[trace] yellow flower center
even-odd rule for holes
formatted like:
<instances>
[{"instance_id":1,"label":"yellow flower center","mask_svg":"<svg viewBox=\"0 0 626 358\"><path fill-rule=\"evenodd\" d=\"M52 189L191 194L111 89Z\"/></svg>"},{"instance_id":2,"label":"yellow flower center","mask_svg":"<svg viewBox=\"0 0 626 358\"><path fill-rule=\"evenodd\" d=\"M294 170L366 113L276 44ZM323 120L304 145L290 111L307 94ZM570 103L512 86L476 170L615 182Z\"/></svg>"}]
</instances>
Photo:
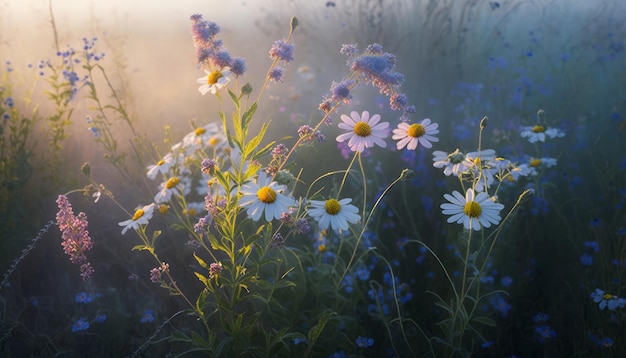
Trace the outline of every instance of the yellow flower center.
<instances>
[{"instance_id":1,"label":"yellow flower center","mask_svg":"<svg viewBox=\"0 0 626 358\"><path fill-rule=\"evenodd\" d=\"M354 127L354 133L359 136L362 137L366 137L370 135L371 135L371 128L369 124L365 122L357 122Z\"/></svg>"},{"instance_id":2,"label":"yellow flower center","mask_svg":"<svg viewBox=\"0 0 626 358\"><path fill-rule=\"evenodd\" d=\"M541 159L532 159L529 164L532 167L539 167L542 163Z\"/></svg>"},{"instance_id":3,"label":"yellow flower center","mask_svg":"<svg viewBox=\"0 0 626 358\"><path fill-rule=\"evenodd\" d=\"M163 215L167 214L168 210L168 206L164 204L161 204L158 209L159 213Z\"/></svg>"},{"instance_id":4,"label":"yellow flower center","mask_svg":"<svg viewBox=\"0 0 626 358\"><path fill-rule=\"evenodd\" d=\"M142 217L145 213L143 209L138 209L134 214L132 220L135 221L136 221Z\"/></svg>"},{"instance_id":5,"label":"yellow flower center","mask_svg":"<svg viewBox=\"0 0 626 358\"><path fill-rule=\"evenodd\" d=\"M473 201L470 202L466 203L464 207L464 213L471 218L476 218L480 216L482 211L481 205Z\"/></svg>"},{"instance_id":6,"label":"yellow flower center","mask_svg":"<svg viewBox=\"0 0 626 358\"><path fill-rule=\"evenodd\" d=\"M325 211L330 215L336 215L340 212L341 208L341 204L335 199L330 199L326 201L325 206Z\"/></svg>"},{"instance_id":7,"label":"yellow flower center","mask_svg":"<svg viewBox=\"0 0 626 358\"><path fill-rule=\"evenodd\" d=\"M532 132L537 133L541 133L545 131L545 127L544 127L540 125L535 125L531 130Z\"/></svg>"},{"instance_id":8,"label":"yellow flower center","mask_svg":"<svg viewBox=\"0 0 626 358\"><path fill-rule=\"evenodd\" d=\"M274 202L275 202L277 193L269 187L267 186L266 186L261 188L257 191L257 196L259 200L260 201L266 204L270 204Z\"/></svg>"},{"instance_id":9,"label":"yellow flower center","mask_svg":"<svg viewBox=\"0 0 626 358\"><path fill-rule=\"evenodd\" d=\"M408 135L414 138L416 138L420 137L425 134L425 129L421 124L415 123L410 125L407 131Z\"/></svg>"},{"instance_id":10,"label":"yellow flower center","mask_svg":"<svg viewBox=\"0 0 626 358\"><path fill-rule=\"evenodd\" d=\"M613 298L613 296L611 294L607 293L606 292L603 296L604 301L605 300L609 300Z\"/></svg>"},{"instance_id":11,"label":"yellow flower center","mask_svg":"<svg viewBox=\"0 0 626 358\"><path fill-rule=\"evenodd\" d=\"M215 135L214 137L210 138L208 142L208 143L210 146L214 146L218 144L218 139Z\"/></svg>"},{"instance_id":12,"label":"yellow flower center","mask_svg":"<svg viewBox=\"0 0 626 358\"><path fill-rule=\"evenodd\" d=\"M157 166L161 166L161 165L165 164L165 161L162 159L158 161Z\"/></svg>"},{"instance_id":13,"label":"yellow flower center","mask_svg":"<svg viewBox=\"0 0 626 358\"><path fill-rule=\"evenodd\" d=\"M324 244L320 244L318 248L319 253L320 252L324 252L326 249L326 245Z\"/></svg>"},{"instance_id":14,"label":"yellow flower center","mask_svg":"<svg viewBox=\"0 0 626 358\"><path fill-rule=\"evenodd\" d=\"M183 214L185 214L189 216L195 216L197 213L195 209L193 208L189 208L184 210L183 209Z\"/></svg>"},{"instance_id":15,"label":"yellow flower center","mask_svg":"<svg viewBox=\"0 0 626 358\"><path fill-rule=\"evenodd\" d=\"M173 188L180 183L180 181L177 177L173 177L169 179L168 180L165 185L165 186L167 189L171 189Z\"/></svg>"},{"instance_id":16,"label":"yellow flower center","mask_svg":"<svg viewBox=\"0 0 626 358\"><path fill-rule=\"evenodd\" d=\"M201 127L202 128L197 128L194 133L195 133L196 136L199 136L205 133L206 132L205 128Z\"/></svg>"},{"instance_id":17,"label":"yellow flower center","mask_svg":"<svg viewBox=\"0 0 626 358\"><path fill-rule=\"evenodd\" d=\"M208 75L207 79L207 83L210 85L217 83L220 78L223 77L222 73L219 71L215 71Z\"/></svg>"}]
</instances>

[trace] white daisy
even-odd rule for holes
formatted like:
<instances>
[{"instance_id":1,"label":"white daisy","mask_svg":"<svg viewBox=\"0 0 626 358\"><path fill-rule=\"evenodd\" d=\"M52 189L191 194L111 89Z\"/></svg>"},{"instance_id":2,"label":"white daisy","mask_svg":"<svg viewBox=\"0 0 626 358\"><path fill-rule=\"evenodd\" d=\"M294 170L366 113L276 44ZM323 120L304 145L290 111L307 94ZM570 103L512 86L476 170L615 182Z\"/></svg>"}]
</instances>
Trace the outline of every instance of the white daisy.
<instances>
[{"instance_id":1,"label":"white daisy","mask_svg":"<svg viewBox=\"0 0 626 358\"><path fill-rule=\"evenodd\" d=\"M556 128L547 128L541 125L522 127L520 135L524 138L528 138L530 143L534 143L538 141L545 142L546 137L552 139L558 137L562 137L566 134L560 130Z\"/></svg>"},{"instance_id":2,"label":"white daisy","mask_svg":"<svg viewBox=\"0 0 626 358\"><path fill-rule=\"evenodd\" d=\"M348 223L354 224L360 220L360 216L358 214L358 208L348 203L353 199L347 198L339 200L331 199L324 201L314 200L310 200L311 207L306 210L319 224L319 229L326 230L329 226L334 230L348 230Z\"/></svg>"},{"instance_id":3,"label":"white daisy","mask_svg":"<svg viewBox=\"0 0 626 358\"><path fill-rule=\"evenodd\" d=\"M137 230L139 227L139 225L147 225L152 217L154 210L156 204L152 203L136 210L132 218L128 220L118 223L118 225L123 226L122 235L124 235L127 230L131 229Z\"/></svg>"},{"instance_id":4,"label":"white daisy","mask_svg":"<svg viewBox=\"0 0 626 358\"><path fill-rule=\"evenodd\" d=\"M557 163L557 159L555 158L544 157L542 158L533 158L529 161L528 166L529 166L531 171L530 175L536 175L538 174L537 169L542 168L548 168L556 165Z\"/></svg>"},{"instance_id":5,"label":"white daisy","mask_svg":"<svg viewBox=\"0 0 626 358\"><path fill-rule=\"evenodd\" d=\"M504 205L493 201L486 193L482 192L476 195L473 189L469 188L466 192L465 197L457 191L453 191L452 195L448 194L444 194L444 198L450 202L439 205L444 215L451 215L447 220L448 223L455 223L463 224L465 229L481 230L481 227L489 228L492 224L497 225L501 219L499 213L504 207Z\"/></svg>"},{"instance_id":6,"label":"white daisy","mask_svg":"<svg viewBox=\"0 0 626 358\"><path fill-rule=\"evenodd\" d=\"M160 191L155 195L154 199L155 203L159 204L169 202L173 194L181 194L186 195L189 191L189 184L190 178L188 177L182 176L180 177L172 177L165 181L160 184Z\"/></svg>"},{"instance_id":7,"label":"white daisy","mask_svg":"<svg viewBox=\"0 0 626 358\"><path fill-rule=\"evenodd\" d=\"M434 157L433 160L434 161L433 166L437 168L444 168L444 175L448 176L451 174L458 176L473 166L474 164L471 160L467 159L465 155L457 149L453 152L448 154L448 153L441 151L434 151L433 154Z\"/></svg>"},{"instance_id":8,"label":"white daisy","mask_svg":"<svg viewBox=\"0 0 626 358\"><path fill-rule=\"evenodd\" d=\"M386 122L379 123L381 116L376 114L371 117L368 111L363 111L360 116L357 111L352 111L350 117L346 115L341 115L342 123L339 123L339 128L350 131L336 137L337 142L343 142L348 139L348 145L352 151L361 152L366 148L373 147L375 144L381 147L386 147L386 143L383 139L387 137L388 134L386 130L390 124Z\"/></svg>"},{"instance_id":9,"label":"white daisy","mask_svg":"<svg viewBox=\"0 0 626 358\"><path fill-rule=\"evenodd\" d=\"M174 162L174 158L172 154L173 153L169 153L160 160L155 164L147 167L148 170L147 175L148 179L154 180L158 173L166 174Z\"/></svg>"},{"instance_id":10,"label":"white daisy","mask_svg":"<svg viewBox=\"0 0 626 358\"><path fill-rule=\"evenodd\" d=\"M431 119L427 118L420 123L416 123L410 124L403 122L400 123L397 128L393 130L392 140L398 140L397 145L397 150L402 150L405 146L409 150L415 150L419 144L426 148L431 148L432 146L431 142L439 142L439 138L433 136L439 132L437 123L431 123Z\"/></svg>"},{"instance_id":11,"label":"white daisy","mask_svg":"<svg viewBox=\"0 0 626 358\"><path fill-rule=\"evenodd\" d=\"M252 220L257 221L265 211L265 220L269 222L275 219L279 219L284 212L288 212L289 207L298 205L295 200L284 195L281 193L286 189L286 185L280 185L267 176L265 172L260 172L256 182L251 182L246 184L241 187L241 193L244 194L239 201L239 205L248 208L247 213Z\"/></svg>"},{"instance_id":12,"label":"white daisy","mask_svg":"<svg viewBox=\"0 0 626 358\"><path fill-rule=\"evenodd\" d=\"M206 76L198 79L197 82L202 85L197 89L204 95L209 92L215 95L217 91L227 85L231 79L226 76L230 75L230 67L224 67L223 69L210 72L205 70Z\"/></svg>"},{"instance_id":13,"label":"white daisy","mask_svg":"<svg viewBox=\"0 0 626 358\"><path fill-rule=\"evenodd\" d=\"M509 182L517 182L520 177L524 177L530 175L532 172L531 168L526 163L518 165L516 164L512 164L507 168L508 172L504 176L503 174L503 179L505 179Z\"/></svg>"}]
</instances>

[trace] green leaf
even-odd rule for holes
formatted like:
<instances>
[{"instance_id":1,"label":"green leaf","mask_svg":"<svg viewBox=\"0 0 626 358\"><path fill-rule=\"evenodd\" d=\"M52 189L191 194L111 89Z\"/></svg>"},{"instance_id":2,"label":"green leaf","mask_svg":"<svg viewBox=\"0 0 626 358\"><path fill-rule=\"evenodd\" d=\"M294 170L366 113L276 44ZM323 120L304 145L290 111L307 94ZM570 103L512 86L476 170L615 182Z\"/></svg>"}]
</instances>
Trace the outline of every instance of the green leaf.
<instances>
[{"instance_id":1,"label":"green leaf","mask_svg":"<svg viewBox=\"0 0 626 358\"><path fill-rule=\"evenodd\" d=\"M309 351L315 343L328 322L331 316L335 315L335 312L324 312L320 318L317 324L310 329L307 335L309 344L307 351Z\"/></svg>"},{"instance_id":2,"label":"green leaf","mask_svg":"<svg viewBox=\"0 0 626 358\"><path fill-rule=\"evenodd\" d=\"M208 290L205 288L198 296L198 297L196 301L196 307L197 311L201 313L203 316L203 310L204 304L208 295Z\"/></svg>"},{"instance_id":3,"label":"green leaf","mask_svg":"<svg viewBox=\"0 0 626 358\"><path fill-rule=\"evenodd\" d=\"M492 319L488 317L474 317L471 322L475 322L480 323L486 325L490 327L496 327L496 322Z\"/></svg>"},{"instance_id":4,"label":"green leaf","mask_svg":"<svg viewBox=\"0 0 626 358\"><path fill-rule=\"evenodd\" d=\"M144 250L151 251L151 248L149 246L143 245L137 245L132 248L132 251L140 251Z\"/></svg>"},{"instance_id":5,"label":"green leaf","mask_svg":"<svg viewBox=\"0 0 626 358\"><path fill-rule=\"evenodd\" d=\"M205 276L197 272L194 272L195 275L204 285L208 287L209 285L209 279Z\"/></svg>"},{"instance_id":6,"label":"green leaf","mask_svg":"<svg viewBox=\"0 0 626 358\"><path fill-rule=\"evenodd\" d=\"M242 120L243 127L246 128L250 122L257 108L257 104L255 101L250 107L243 115Z\"/></svg>"},{"instance_id":7,"label":"green leaf","mask_svg":"<svg viewBox=\"0 0 626 358\"><path fill-rule=\"evenodd\" d=\"M239 109L240 106L239 99L230 89L228 89L228 93L236 108Z\"/></svg>"},{"instance_id":8,"label":"green leaf","mask_svg":"<svg viewBox=\"0 0 626 358\"><path fill-rule=\"evenodd\" d=\"M196 260L200 266L201 266L206 269L208 269L208 266L204 260L197 256L195 252L194 251L193 255Z\"/></svg>"}]
</instances>

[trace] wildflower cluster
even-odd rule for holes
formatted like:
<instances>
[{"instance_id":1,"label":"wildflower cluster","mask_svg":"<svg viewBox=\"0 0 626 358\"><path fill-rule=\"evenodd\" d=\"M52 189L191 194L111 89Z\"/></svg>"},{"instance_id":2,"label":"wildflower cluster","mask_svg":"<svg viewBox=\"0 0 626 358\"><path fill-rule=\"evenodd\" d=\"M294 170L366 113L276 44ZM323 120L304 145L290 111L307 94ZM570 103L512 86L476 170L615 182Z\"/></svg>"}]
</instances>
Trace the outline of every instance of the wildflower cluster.
<instances>
[{"instance_id":1,"label":"wildflower cluster","mask_svg":"<svg viewBox=\"0 0 626 358\"><path fill-rule=\"evenodd\" d=\"M90 278L94 271L85 254L88 251L92 248L91 238L87 229L88 223L86 213L80 212L76 217L73 212L72 207L68 199L65 195L59 195L56 202L59 209L56 216L57 225L62 234L62 245L66 254L70 256L70 261L75 264L80 265L81 276L85 281Z\"/></svg>"}]
</instances>

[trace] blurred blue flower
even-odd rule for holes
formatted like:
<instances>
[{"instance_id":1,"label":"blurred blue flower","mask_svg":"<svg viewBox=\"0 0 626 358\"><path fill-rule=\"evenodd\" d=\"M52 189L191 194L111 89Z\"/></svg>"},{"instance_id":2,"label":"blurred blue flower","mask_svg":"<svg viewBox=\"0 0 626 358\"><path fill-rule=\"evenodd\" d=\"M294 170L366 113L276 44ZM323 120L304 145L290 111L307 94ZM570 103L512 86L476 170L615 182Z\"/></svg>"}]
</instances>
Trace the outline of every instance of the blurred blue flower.
<instances>
[{"instance_id":1,"label":"blurred blue flower","mask_svg":"<svg viewBox=\"0 0 626 358\"><path fill-rule=\"evenodd\" d=\"M579 259L582 265L587 266L591 266L593 262L593 257L587 253L586 252L582 254Z\"/></svg>"},{"instance_id":2,"label":"blurred blue flower","mask_svg":"<svg viewBox=\"0 0 626 358\"><path fill-rule=\"evenodd\" d=\"M86 330L89 328L89 323L85 318L81 318L75 322L72 327L72 332L77 332L81 331Z\"/></svg>"},{"instance_id":3,"label":"blurred blue flower","mask_svg":"<svg viewBox=\"0 0 626 358\"><path fill-rule=\"evenodd\" d=\"M149 323L153 322L155 318L152 310L148 309L145 309L142 317L140 321L142 323Z\"/></svg>"},{"instance_id":4,"label":"blurred blue flower","mask_svg":"<svg viewBox=\"0 0 626 358\"><path fill-rule=\"evenodd\" d=\"M359 336L356 340L356 343L358 347L362 348L366 348L371 346L375 343L374 342L373 338L367 338Z\"/></svg>"}]
</instances>

